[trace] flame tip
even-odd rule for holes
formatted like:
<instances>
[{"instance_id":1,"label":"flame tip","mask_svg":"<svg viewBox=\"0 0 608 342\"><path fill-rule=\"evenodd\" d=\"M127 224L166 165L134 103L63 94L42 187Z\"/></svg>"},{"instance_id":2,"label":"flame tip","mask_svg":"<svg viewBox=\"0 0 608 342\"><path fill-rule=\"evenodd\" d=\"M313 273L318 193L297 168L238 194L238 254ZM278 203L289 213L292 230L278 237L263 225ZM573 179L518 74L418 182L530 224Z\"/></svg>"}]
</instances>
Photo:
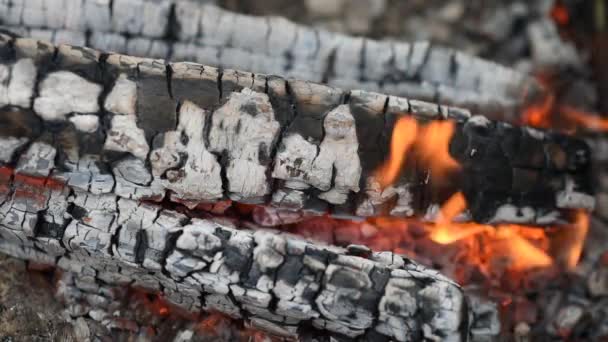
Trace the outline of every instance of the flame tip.
<instances>
[{"instance_id":1,"label":"flame tip","mask_svg":"<svg viewBox=\"0 0 608 342\"><path fill-rule=\"evenodd\" d=\"M408 157L414 160L416 165L421 165L427 168L431 177L441 182L449 172L456 170L461 166L452 158L449 152L449 144L454 132L455 124L452 120L435 120L422 126L413 116L402 116L394 125L390 146L389 157L373 174L383 190L394 183L405 168Z\"/></svg>"}]
</instances>

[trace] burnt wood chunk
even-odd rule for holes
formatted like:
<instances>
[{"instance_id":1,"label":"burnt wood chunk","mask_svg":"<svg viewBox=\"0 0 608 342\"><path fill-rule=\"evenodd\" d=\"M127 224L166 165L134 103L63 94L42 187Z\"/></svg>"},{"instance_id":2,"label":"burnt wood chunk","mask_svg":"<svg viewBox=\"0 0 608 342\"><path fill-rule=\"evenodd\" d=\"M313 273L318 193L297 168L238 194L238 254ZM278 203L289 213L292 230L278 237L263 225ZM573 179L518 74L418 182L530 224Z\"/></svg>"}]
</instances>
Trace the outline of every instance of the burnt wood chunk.
<instances>
[{"instance_id":1,"label":"burnt wood chunk","mask_svg":"<svg viewBox=\"0 0 608 342\"><path fill-rule=\"evenodd\" d=\"M176 113L176 102L172 92L172 84L171 75L169 75L171 69L161 60L153 60L151 61L144 61L138 64L137 85L137 114L139 123L149 139L157 134L165 132L176 126L177 122Z\"/></svg>"},{"instance_id":2,"label":"burnt wood chunk","mask_svg":"<svg viewBox=\"0 0 608 342\"><path fill-rule=\"evenodd\" d=\"M218 70L214 68L191 63L170 63L171 75L171 79L170 83L171 91L175 99L180 102L188 100L193 102L200 107L208 110L219 104L220 98L220 94L218 82L219 74Z\"/></svg>"},{"instance_id":3,"label":"burnt wood chunk","mask_svg":"<svg viewBox=\"0 0 608 342\"><path fill-rule=\"evenodd\" d=\"M3 199L0 209L0 252L35 262L53 265L79 275L77 281L84 290L90 291L100 286L132 285L154 291L188 312L197 313L203 310L212 310L246 320L255 327L283 337L295 338L311 325L331 336L344 336L364 340L371 334L398 341L440 337L452 341L467 341L469 309L461 288L442 275L395 254L371 252L364 256L356 256L342 248L317 245L298 237L272 231L236 229L208 219L188 219L183 215L154 204L143 203L109 194L96 195L75 189L58 182L38 188L53 165L42 163L52 157L52 146L34 143L19 162L13 180L3 179L2 185L8 185L12 191L1 194Z\"/></svg>"},{"instance_id":4,"label":"burnt wood chunk","mask_svg":"<svg viewBox=\"0 0 608 342\"><path fill-rule=\"evenodd\" d=\"M59 46L57 62L50 69L44 56L53 48L28 39L3 38L6 46L0 48L18 51L0 64L0 106L2 163L12 166L28 143L40 140L58 150L52 175L70 172L69 179L83 179L101 173L113 175L116 195L130 199L159 201L165 198L192 207L226 200L269 205L284 209L327 213L343 217L385 215L434 219L435 209L456 192L463 192L468 204L467 217L479 222L502 222L546 225L569 221L572 209L593 209L594 203L589 179L591 157L588 145L576 138L490 120L460 108L364 91L347 91L315 83L233 70L222 70L191 63L176 63L112 54L101 54L93 50ZM418 127L416 144L434 147L441 143L429 134L418 134L434 124L450 126L451 136L440 137L445 142L440 151L421 159L416 153L407 153L393 184L381 184L376 171L388 159L392 135L411 134L395 131L396 124L403 119L412 120ZM442 173L431 170L432 160L440 158L451 158L458 166ZM411 63L416 61L427 47L415 45ZM97 160L94 165L84 161Z\"/></svg>"},{"instance_id":5,"label":"burnt wood chunk","mask_svg":"<svg viewBox=\"0 0 608 342\"><path fill-rule=\"evenodd\" d=\"M108 3L86 0L70 2L71 15L66 16L60 11L52 11L38 1L17 2L0 11L0 21L10 30L60 43L82 45L86 42L96 49L153 58L165 58L174 61L193 61L223 69L243 70L272 75L276 74L314 82L322 82L346 89L361 89L430 101L439 100L443 103L464 107L498 119L513 122L518 120L521 108L545 91L534 78L509 68L448 48L434 45L424 41L415 43L380 41L310 28L274 16L259 17L233 13L206 2L191 0L172 1L160 0L112 1ZM233 80L227 86L229 91L241 82Z\"/></svg>"},{"instance_id":6,"label":"burnt wood chunk","mask_svg":"<svg viewBox=\"0 0 608 342\"><path fill-rule=\"evenodd\" d=\"M295 110L297 114L293 121L287 130L287 134L291 133L300 135L304 140L308 140L317 145L323 139L323 120L325 115L332 109L342 103L344 94L341 90L318 84L302 81L292 81L288 81L290 90L294 100Z\"/></svg>"},{"instance_id":7,"label":"burnt wood chunk","mask_svg":"<svg viewBox=\"0 0 608 342\"><path fill-rule=\"evenodd\" d=\"M73 72L89 80L99 82L101 74L98 62L101 55L99 51L87 47L73 46L64 44L57 47L54 59L57 69ZM38 45L36 50L39 51L36 55L29 55L30 58L44 52L49 48Z\"/></svg>"}]
</instances>

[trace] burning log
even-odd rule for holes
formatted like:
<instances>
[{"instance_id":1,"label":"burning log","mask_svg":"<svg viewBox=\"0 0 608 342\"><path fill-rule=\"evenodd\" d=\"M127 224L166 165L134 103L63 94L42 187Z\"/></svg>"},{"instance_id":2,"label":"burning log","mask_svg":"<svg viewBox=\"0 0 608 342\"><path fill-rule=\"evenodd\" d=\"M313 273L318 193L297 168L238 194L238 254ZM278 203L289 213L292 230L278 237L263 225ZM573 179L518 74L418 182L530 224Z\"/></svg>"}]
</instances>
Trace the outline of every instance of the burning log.
<instances>
[{"instance_id":1,"label":"burning log","mask_svg":"<svg viewBox=\"0 0 608 342\"><path fill-rule=\"evenodd\" d=\"M454 50L433 45L427 42L407 43L374 40L343 35L299 25L279 17L255 17L232 13L199 1L133 1L127 0L102 3L92 0L71 3L70 15L40 2L22 2L0 9L0 21L8 25L8 29L46 41L90 46L98 49L139 56L179 61L193 61L222 68L232 68L326 83L347 89L362 89L461 106L490 115L494 118L514 122L519 121L521 109L543 91L534 78L496 64L479 59Z\"/></svg>"},{"instance_id":2,"label":"burning log","mask_svg":"<svg viewBox=\"0 0 608 342\"><path fill-rule=\"evenodd\" d=\"M487 222L546 224L570 221L573 209L592 209L594 202L588 181L589 151L584 142L575 138L492 121L462 109L362 91L349 92L319 84L191 64L136 58L65 45L56 47L39 41L2 36L0 74L4 83L0 89L0 129L1 163L17 166L18 172L62 181L79 190L99 194L114 194L128 199L160 201L164 198L191 207L228 200L338 216L415 216L433 220L439 205L456 192L463 192L468 212L459 219ZM390 182L381 174L390 151L389 165L400 158ZM414 125L404 134L413 140L398 153L403 125Z\"/></svg>"},{"instance_id":3,"label":"burning log","mask_svg":"<svg viewBox=\"0 0 608 342\"><path fill-rule=\"evenodd\" d=\"M436 218L435 223L384 217L369 218L358 222L321 216L314 218L309 217L326 209L314 212L307 206L298 210L283 206L272 206L270 194L259 204L233 203L227 189L229 185L225 170L231 157L227 153L211 151L211 157L218 161L222 169L219 173L222 179L220 199L209 202L184 201L175 196L175 191L165 189L162 200L148 189L157 178L151 173L150 150L159 147L153 145L155 139L147 137L139 140L141 151L129 154L101 149L98 142L88 145L80 139L80 133L74 134L60 125L71 125L80 127L100 135L104 148L108 130L112 127L113 112L75 112L66 116L66 124L53 119L40 125L37 112L20 122L14 116L7 114L3 117L0 126L9 121L7 139L8 149L1 149L0 158L5 161L1 172L12 174L15 169L19 170L12 177L28 187L17 190L20 196L30 196L34 201L40 189L58 189L71 180L80 177L78 189L71 185L69 190L79 194L86 193L92 189L115 196L118 190L122 196L131 196L131 191L140 192L141 197L132 197L146 201L146 205L158 205L161 210L174 210L195 217L206 217L220 214L229 216L236 226L249 229L258 228L246 221L251 219L292 232L345 247L351 244L363 245L375 251L389 250L399 254L404 254L420 263L439 270L462 286L468 298L468 306L475 316L496 317L497 311L493 305L487 310L470 299L471 291L478 291L481 297L500 303L501 325L500 334L508 339L511 333L517 341L553 338L591 340L606 335L606 287L607 281L605 243L605 222L608 200L606 194L607 177L601 166L608 153L601 154L603 139L601 135L586 136L593 147L594 175L589 181L598 192L596 217L585 215L582 210L573 210L574 215L570 215L569 209L559 209L565 220L568 216L576 218L572 224L544 228L507 224L485 225L455 222L469 218L470 212L461 217L460 212L468 207L475 208L476 202L471 200L480 184L475 183L477 176L468 178L461 159L478 154L477 146L465 152L458 151L459 141L465 140L458 133L465 121L432 120L410 115L394 115L383 107L382 116L385 120L382 145L374 167L363 167L362 173L366 183L357 194L354 190L349 193L346 204L354 209L345 210L337 206L327 205L333 215L384 215L410 215L426 218ZM427 16L415 14L408 16L409 27L436 30L452 43L457 42L459 50L474 51L479 42L479 34L486 35L489 22L491 32L500 34L499 38L492 37L491 50L481 54L486 58L493 58L509 65L517 65L518 70L523 70L531 63L573 61L572 65L582 67L584 75L588 72L583 59L566 59L570 54L551 53L550 44L561 47L571 36L564 35L562 22L557 20L561 30L547 30L546 16L540 7L548 7L551 2L540 5L498 4L511 11L489 11L485 9L497 6L493 2L479 6L466 7L467 16L481 19L467 21L473 24L465 34L475 33L475 38L462 40L456 32L468 24L461 14L453 14L455 5L457 12L466 10L460 1L447 4L423 5L424 11L407 11L411 13L427 12ZM12 17L18 25L44 26L40 29L26 29L24 35L50 34L55 42L65 39L82 39L81 44L118 52L133 49L132 54L138 54L136 42L141 42L144 57L151 57L164 48L171 48L160 52L161 57L175 57L174 48L188 44L186 52L193 55L189 59L205 60L206 56L199 57L194 55L205 49L219 53L223 60L217 60L217 56L211 56L214 60L206 63L231 63L237 59L243 61L242 67L253 61L252 69L264 64L259 61L259 52L274 46L279 47L282 40L269 45L262 41L261 45L249 48L244 41L245 50L233 47L220 47L201 40L209 30L201 30L199 20L194 20L196 28L196 37L187 43L179 42L178 30L171 32L159 39L143 37L150 34L148 29L124 28L122 33L89 29L86 35L84 29L73 26L66 30L68 20L75 22L74 18L67 19L63 29L52 29L56 24L46 16L47 23L36 23L38 16L35 1L9 1L8 5L19 9L22 4L31 15L24 23L21 13ZM514 112L514 117L521 113L522 122L544 129L552 129L573 134L575 126L583 126L597 130L604 130L606 121L592 111L598 110L595 102L597 94L593 88L596 80L581 79L581 75L559 73L558 83L547 83L552 93L536 106L525 106L526 111ZM78 300L74 306L68 305L71 317L79 321L97 321L111 328L107 320L117 320L119 330L124 328L123 324L136 334L141 333L145 326L161 331L162 325L153 320L138 322L146 322L139 330L128 321L123 321L123 314L110 307L106 309L104 302L118 302L123 310L131 310L140 292L134 288L135 296L120 298L114 297L114 293L132 293L129 286L109 284L97 278L97 272L86 270L81 277L68 271L57 286L63 291L62 298L74 297ZM367 78L366 73L373 75L374 68L367 67L376 60L368 58L370 53L379 56L386 51L374 50L377 45L369 40L363 40L361 51L351 56L336 53L331 59L321 59L320 64L330 60L338 65L323 69L323 74L313 73L323 81L333 82L339 85L340 80L336 81L337 74L343 70L359 70L360 77L354 77L347 82L377 87L385 93L391 93L390 86L407 82L426 88L424 79L398 80L387 78L378 82ZM7 90L0 97L12 103L24 103L23 106L0 106L4 110L18 112L34 106L34 100L16 86L11 85L13 76L19 74L12 69L22 70L28 64L22 64L17 68L12 65L19 59L15 57L7 60L8 69L0 84ZM202 137L195 135L193 139L186 135L187 140L180 134L179 138L181 145L176 148L179 160L174 168L170 168L159 177L168 181L169 176L179 178L181 170L194 153L192 149L186 150L189 140L200 141L207 151L209 132L203 130ZM536 185L538 178L553 185L557 183L545 179L548 162L541 167L511 172L514 180L520 181L527 179L517 190L524 192L530 184ZM84 78L102 86L103 89L97 106L104 109L106 100L121 73L107 74L105 70L91 78L85 74ZM51 159L53 164L48 176L32 178L28 173L36 173L36 166L26 165L31 159L23 154L43 155L43 158L33 158L33 164L44 164ZM63 69L52 62L35 65L46 69L36 77L33 94L38 97L41 82L51 73ZM107 19L111 24L113 14L105 2L77 1L82 6L99 5L96 19L100 21ZM496 325L488 325L469 322L468 329L471 335L478 335L480 330L486 335L495 335L499 333ZM202 120L207 128L214 121L216 110L227 102L233 92L228 90L228 96L222 96L216 107L202 108L210 113ZM143 160L143 172L129 173L130 167L128 163L122 163L120 168L116 167L126 156ZM492 152L484 165L479 160L469 164L469 169L475 170L474 163L485 166L503 179L502 169L489 167L495 164L496 155ZM196 119L182 123L180 114L176 121L175 133L192 132L188 127L196 127ZM8 302L0 295L0 300L5 307L11 307L13 303L25 303L19 307L36 306L36 302L22 297ZM168 14L167 26L174 26L172 21L182 23L181 14L200 16L200 11L181 13ZM475 139L488 144L477 143L484 147L492 144L495 134L491 131L486 135L481 129ZM404 184L412 185L405 190L412 188L419 190L427 185L431 189L410 199L404 189L399 187ZM442 17L452 11L451 25L444 27L429 18ZM116 12L142 14L145 18L151 11L121 11L124 1L115 1ZM586 39L576 41L577 55L588 56L584 48L588 43ZM269 174L271 192L284 187L282 180L277 180ZM70 201L65 217L77 221L83 220L71 218L73 204L77 217L79 208ZM368 256L370 251L350 247L346 253ZM570 8L565 12L566 20L577 18L580 11ZM168 306L162 305L141 312L157 312L164 316ZM210 324L215 327L217 321L198 316L201 326ZM418 183L412 175L421 170L430 170ZM37 150L30 151L30 146L38 143L45 144L54 148L46 151L38 145ZM146 300L156 301L158 291L142 295ZM267 60L279 61L276 65L282 67L281 56L265 55ZM97 65L105 68L108 55L101 54ZM429 204L442 203L438 216L431 217L435 211ZM179 113L186 102L173 95ZM556 1L554 9L565 4L583 6L575 2ZM358 92L345 92L345 103L351 104L351 98ZM275 26L267 25L267 37L276 35ZM268 78L263 76L264 88L258 87L259 92L269 95L266 86ZM281 126L275 148L282 141L285 127ZM294 65L285 69L285 74L289 74L292 70L309 68ZM125 75L125 79L136 82L139 75L136 67L135 76ZM26 311L25 317L43 317L36 309L31 314ZM145 1L137 0L126 4L145 7ZM182 191L201 188L193 181L191 187L183 186ZM359 69L348 66L346 60L359 62ZM165 319L183 327L183 321L165 317ZM244 59L242 51L248 51L255 56L250 59ZM585 166L574 172L577 178L585 173ZM88 301L94 309L84 309L81 305L83 301ZM0 316L7 317L7 312L13 315L14 310L2 311L0 307ZM196 209L188 210L174 202L178 201ZM556 150L552 147L541 150L552 155ZM147 244L147 240L136 235L140 245ZM286 60L290 63L293 56L287 48ZM322 19L340 22L349 14L342 14L340 19ZM4 284L4 287L21 288L20 284ZM133 131L142 126L140 122L136 120L135 128L124 130ZM536 198L543 198L543 191L536 189ZM377 184L368 186L367 181L371 176ZM116 179L123 180L128 177L130 183L121 182L119 187ZM519 214L528 216L527 208L519 210ZM117 48L109 48L105 43L113 44L118 41ZM478 111L488 116L493 114L486 109ZM574 191L584 189L575 183L572 187ZM396 15L400 27L404 27L403 20ZM461 85L454 91L463 92L466 87ZM501 97L489 90L489 95L496 98ZM362 122L355 118L356 127L360 127ZM171 84L171 96L175 93L173 81ZM580 196L575 201L586 202L585 198ZM310 330L301 328L297 334L302 338L301 332ZM248 22L236 20L240 27ZM162 158L167 155L160 152L155 157ZM236 340L236 337L224 336L226 340ZM100 128L95 130L95 115ZM29 290L21 290L28 295L35 295ZM489 146L484 152L498 150ZM140 114L137 109L132 115L138 118ZM163 87L149 87L147 92ZM172 340L169 336L161 334L163 339ZM439 83L431 85L438 88L444 85ZM395 13L404 12L393 9L388 12ZM269 169L274 169L275 164L271 161ZM521 147L517 151L528 152L525 148ZM150 204L150 199L155 200L159 204ZM118 237L110 240L117 245ZM307 1L323 5L322 1ZM293 106L296 101L290 100L288 105ZM577 191L588 195L589 190ZM300 45L297 52L306 50ZM48 199L49 204L57 203L52 199ZM590 207L592 203L588 202L582 206ZM487 19L487 13L491 14L494 18ZM276 156L276 151L271 150L271 156ZM304 327L309 327L311 322L305 322ZM330 340L326 334L321 340ZM477 11L477 7L483 7L484 11ZM394 49L401 43L390 45ZM429 58L435 54L428 50ZM411 97L424 99L424 95ZM82 154L85 148L94 147ZM516 101L524 98L513 96ZM487 85L479 93L485 93ZM484 196L478 203L484 204ZM242 202L247 199L233 198ZM532 203L531 208L536 210L536 205ZM234 40L241 45L239 37ZM174 62L168 71L173 71ZM482 213L487 209L476 209ZM22 276L27 272L16 272ZM173 9L179 9L179 2ZM524 195L534 197L530 192ZM145 144L150 148L146 153ZM318 44L326 44L319 39ZM575 155L571 151L565 155ZM558 160L563 160L557 152ZM85 339L81 334L77 339ZM563 85L572 82L576 85ZM142 182L139 173L144 175ZM457 184L444 184L452 181ZM413 211L411 203L417 208ZM36 213L46 214L44 210ZM64 318L65 314L55 316ZM495 179L486 179L489 183ZM313 193L314 199L319 193ZM513 218L518 215L506 215ZM603 257L597 261L603 251ZM273 102L276 97L269 97ZM174 134L174 141L179 141ZM472 182L467 187L466 181ZM395 65L397 61L387 64ZM166 4L160 1L161 7ZM546 33L551 35L547 40ZM42 323L31 323L35 326ZM342 49L340 45L335 51ZM59 15L55 18L65 18ZM217 78L223 79L223 74ZM569 196L563 196L562 201Z\"/></svg>"},{"instance_id":4,"label":"burning log","mask_svg":"<svg viewBox=\"0 0 608 342\"><path fill-rule=\"evenodd\" d=\"M80 191L44 178L15 174L2 173L0 192L0 251L12 256L59 267L79 275L76 281L78 287L92 293L104 286L124 284L145 288L159 293L170 302L190 312L213 310L249 321L252 326L284 337L297 337L303 327L316 329L332 334L365 340L389 340L406 341L424 338L454 341L466 340L469 329L469 310L461 289L454 283L438 273L392 253L378 253L356 246L345 249L314 244L297 237L264 230L242 230L207 219L191 219L177 212L152 204L146 204L108 194L94 194ZM20 172L43 171L46 166L39 161L18 167Z\"/></svg>"}]
</instances>

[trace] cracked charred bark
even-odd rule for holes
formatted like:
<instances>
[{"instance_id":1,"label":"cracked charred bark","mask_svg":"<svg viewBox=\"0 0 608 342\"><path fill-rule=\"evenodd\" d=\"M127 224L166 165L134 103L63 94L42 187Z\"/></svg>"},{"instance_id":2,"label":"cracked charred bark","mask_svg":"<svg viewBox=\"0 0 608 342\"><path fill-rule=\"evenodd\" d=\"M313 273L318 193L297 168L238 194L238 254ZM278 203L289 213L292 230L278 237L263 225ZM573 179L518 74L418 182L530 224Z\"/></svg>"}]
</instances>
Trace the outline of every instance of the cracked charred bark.
<instances>
[{"instance_id":1,"label":"cracked charred bark","mask_svg":"<svg viewBox=\"0 0 608 342\"><path fill-rule=\"evenodd\" d=\"M594 204L589 182L589 149L582 140L553 133L491 121L461 109L363 91L347 92L323 85L231 70L225 70L189 63L173 63L98 52L91 49L64 45L57 47L38 41L1 36L0 130L3 164L10 165L17 163L25 174L46 164L44 176L63 181L77 189L97 194L111 193L128 199L161 201L164 197L192 208L202 204L226 200L275 206L280 209L344 216L414 216L432 219L437 207L454 191L463 191L469 207L465 219L484 222L551 224L569 221L572 209L591 209ZM431 171L426 164L408 163L400 178L390 187L381 189L374 172L386 157L391 133L396 121L403 117L413 117L422 125L439 120L454 123L454 132L449 143L450 154L460 165L460 169L447 175L440 186L430 181ZM25 157L18 158L18 151L25 151Z\"/></svg>"},{"instance_id":2,"label":"cracked charred bark","mask_svg":"<svg viewBox=\"0 0 608 342\"><path fill-rule=\"evenodd\" d=\"M16 257L59 267L77 274L78 287L92 294L102 286L126 284L159 292L169 301L189 311L216 310L234 317L248 320L253 326L280 336L296 337L300 328L305 326L362 340L414 340L423 337L454 341L465 340L468 333L469 308L461 290L456 284L439 274L392 253L378 253L359 248L344 249L314 244L297 237L266 230L243 230L210 220L193 219L153 204L145 204L108 194L97 195L72 189L44 178L3 172L0 184L0 251ZM39 162L37 171L45 171Z\"/></svg>"},{"instance_id":3,"label":"cracked charred bark","mask_svg":"<svg viewBox=\"0 0 608 342\"><path fill-rule=\"evenodd\" d=\"M0 19L9 29L21 34L48 41L89 46L103 50L145 57L161 58L176 61L194 61L222 68L232 68L326 83L347 89L362 89L461 106L507 121L517 121L522 107L542 93L543 89L533 78L515 71L454 50L433 45L427 42L405 43L393 41L380 41L343 35L295 24L283 18L275 17L255 17L232 13L199 1L133 0L98 2L94 0L66 1L71 10L67 14L59 4L51 6L44 2L14 2L11 7L0 3Z\"/></svg>"},{"instance_id":4,"label":"cracked charred bark","mask_svg":"<svg viewBox=\"0 0 608 342\"><path fill-rule=\"evenodd\" d=\"M64 45L55 47L44 42L1 36L0 47L0 250L11 255L53 265L81 274L77 282L93 291L100 283L135 285L162 292L170 301L191 311L215 309L250 321L255 326L282 336L296 336L303 325L338 335L370 340L391 339L402 341L423 337L450 340L465 339L469 331L469 312L460 288L442 276L393 254L319 246L295 237L267 231L239 230L211 220L194 220L152 202L166 199L195 208L198 204L230 200L339 215L426 215L443 199L427 181L429 172L414 164L392 188L380 191L372 174L386 154L389 139L396 119L409 115L422 123L445 119L456 124L449 152L462 164L455 188L463 190L470 206L469 218L481 221L546 224L566 221L572 209L589 209L594 205L588 182L589 150L583 142L566 136L494 122L461 109L363 91L346 92L326 85L198 65L131 57Z\"/></svg>"}]
</instances>

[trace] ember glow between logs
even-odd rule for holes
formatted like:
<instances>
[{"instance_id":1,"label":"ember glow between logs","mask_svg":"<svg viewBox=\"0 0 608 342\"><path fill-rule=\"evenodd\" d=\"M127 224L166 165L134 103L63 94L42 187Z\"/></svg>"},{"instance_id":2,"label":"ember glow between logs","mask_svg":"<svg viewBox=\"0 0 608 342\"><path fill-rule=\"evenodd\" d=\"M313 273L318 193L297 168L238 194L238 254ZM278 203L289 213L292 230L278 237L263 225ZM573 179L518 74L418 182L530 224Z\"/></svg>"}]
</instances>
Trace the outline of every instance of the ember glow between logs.
<instances>
[{"instance_id":1,"label":"ember glow between logs","mask_svg":"<svg viewBox=\"0 0 608 342\"><path fill-rule=\"evenodd\" d=\"M157 294L138 288L131 288L127 300L130 304L131 310L146 316L143 320L152 321L167 320L176 322L182 320L195 323L193 329L198 335L219 340L224 340L228 330L231 337L240 342L270 342L274 340L268 335L258 330L245 326L241 322L219 312L210 312L197 315L187 312L177 306L173 305ZM146 332L148 337L158 340L163 338L162 333L153 329Z\"/></svg>"},{"instance_id":2,"label":"ember glow between logs","mask_svg":"<svg viewBox=\"0 0 608 342\"><path fill-rule=\"evenodd\" d=\"M371 238L360 236L351 241L344 242L367 244L373 249L389 249L430 265L439 265L443 271L464 285L478 282L471 273L480 272L485 280L480 282L500 286L500 279L505 275L514 272L545 272L551 273L561 270L572 270L578 263L588 230L589 220L588 212L578 212L576 216L576 220L570 227L544 228L519 225L498 225L494 226L469 223L458 223L442 219L435 223L425 223L394 219L375 218L367 221L364 225L370 225L361 230L378 230ZM451 199L445 207L448 213L455 200ZM461 198L458 194L452 198Z\"/></svg>"},{"instance_id":3,"label":"ember glow between logs","mask_svg":"<svg viewBox=\"0 0 608 342\"><path fill-rule=\"evenodd\" d=\"M387 248L410 255L415 259L420 257L419 253L407 249L402 245L410 245L409 240L403 244L379 243L378 235L386 234L389 240L394 237L396 231L422 230L423 238L436 244L446 246L457 245L463 247L458 256L458 262L478 269L490 279L497 273L507 270L520 272L541 269L573 269L579 260L588 229L589 217L587 212L577 212L571 226L557 229L515 225L488 225L458 222L457 217L467 209L466 198L462 192L456 192L445 201L438 213L434 223L393 219L374 218L367 222L379 230L373 241L355 241L371 246L378 245L378 249ZM376 177L384 188L393 184L405 168L406 161L412 160L430 170L431 176L439 179L459 169L459 164L449 155L449 145L454 129L454 123L450 121L440 121L425 125L419 125L413 117L402 117L396 123L393 132L389 157L377 170ZM555 99L553 95L548 95L543 102L528 109L522 119L532 125L542 127L547 121L548 116L555 108ZM560 113L566 113L566 117L579 123L588 123L588 116L579 116L579 112L565 107L560 109ZM432 261L435 256L431 253L429 257ZM503 270L496 273L498 267ZM464 283L468 282L461 278Z\"/></svg>"},{"instance_id":4,"label":"ember glow between logs","mask_svg":"<svg viewBox=\"0 0 608 342\"><path fill-rule=\"evenodd\" d=\"M553 94L548 94L540 103L534 104L527 108L524 112L522 118L522 123L535 127L541 127L545 128L551 126L550 116L554 106L555 102L555 98Z\"/></svg>"},{"instance_id":5,"label":"ember glow between logs","mask_svg":"<svg viewBox=\"0 0 608 342\"><path fill-rule=\"evenodd\" d=\"M562 227L558 229L532 227L517 225L499 225L495 226L465 223L455 223L448 219L461 212L455 212L453 208L465 209L466 204L462 195L457 192L443 207L441 211L441 218L434 224L425 225L430 233L429 238L435 242L445 245L468 239L482 239L484 246L484 256L471 256L470 260L485 260L490 267L498 259L507 262L510 270L524 270L556 266L572 269L577 265L588 230L589 220L588 214L584 212L577 212L575 221L571 227Z\"/></svg>"}]
</instances>

